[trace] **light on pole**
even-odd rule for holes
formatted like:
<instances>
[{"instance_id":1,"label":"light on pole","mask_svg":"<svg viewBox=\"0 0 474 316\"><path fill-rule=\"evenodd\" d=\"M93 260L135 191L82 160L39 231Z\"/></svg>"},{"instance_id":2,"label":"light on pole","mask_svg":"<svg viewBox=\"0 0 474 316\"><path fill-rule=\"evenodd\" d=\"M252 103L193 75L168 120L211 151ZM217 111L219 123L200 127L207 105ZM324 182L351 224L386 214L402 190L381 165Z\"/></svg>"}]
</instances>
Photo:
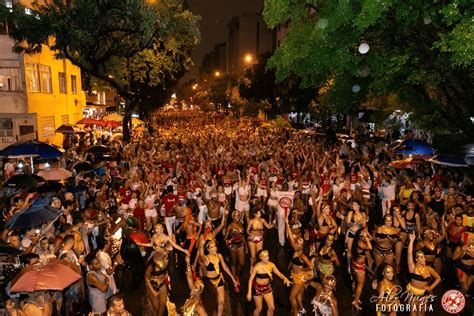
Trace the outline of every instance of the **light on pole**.
<instances>
[{"instance_id":1,"label":"light on pole","mask_svg":"<svg viewBox=\"0 0 474 316\"><path fill-rule=\"evenodd\" d=\"M218 71L215 71L214 75L216 76L214 77L218 77L222 74Z\"/></svg>"},{"instance_id":2,"label":"light on pole","mask_svg":"<svg viewBox=\"0 0 474 316\"><path fill-rule=\"evenodd\" d=\"M246 63L250 65L253 61L253 56L249 53L245 55L244 60Z\"/></svg>"}]
</instances>

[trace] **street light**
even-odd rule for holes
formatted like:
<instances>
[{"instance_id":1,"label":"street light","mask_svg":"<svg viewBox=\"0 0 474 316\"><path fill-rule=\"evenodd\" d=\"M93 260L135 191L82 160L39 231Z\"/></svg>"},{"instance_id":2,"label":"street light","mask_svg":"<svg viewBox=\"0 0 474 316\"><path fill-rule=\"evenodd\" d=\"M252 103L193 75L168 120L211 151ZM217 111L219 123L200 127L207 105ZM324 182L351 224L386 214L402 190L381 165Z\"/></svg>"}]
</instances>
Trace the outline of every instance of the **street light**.
<instances>
[{"instance_id":1,"label":"street light","mask_svg":"<svg viewBox=\"0 0 474 316\"><path fill-rule=\"evenodd\" d=\"M196 90L198 86L198 84L197 83L193 85L192 88L194 90Z\"/></svg>"},{"instance_id":2,"label":"street light","mask_svg":"<svg viewBox=\"0 0 474 316\"><path fill-rule=\"evenodd\" d=\"M216 76L214 77L219 77L220 76L220 72L219 71L215 71L214 75Z\"/></svg>"},{"instance_id":3,"label":"street light","mask_svg":"<svg viewBox=\"0 0 474 316\"><path fill-rule=\"evenodd\" d=\"M246 54L244 58L244 59L247 64L251 64L253 60L253 56L250 54Z\"/></svg>"}]
</instances>

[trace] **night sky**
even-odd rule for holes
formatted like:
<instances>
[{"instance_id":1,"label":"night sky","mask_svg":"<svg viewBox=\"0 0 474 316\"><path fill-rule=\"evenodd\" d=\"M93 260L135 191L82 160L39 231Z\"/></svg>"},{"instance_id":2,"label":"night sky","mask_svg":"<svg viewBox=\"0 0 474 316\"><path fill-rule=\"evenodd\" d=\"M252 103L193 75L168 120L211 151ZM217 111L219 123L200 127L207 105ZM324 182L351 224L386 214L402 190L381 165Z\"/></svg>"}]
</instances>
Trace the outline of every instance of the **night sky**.
<instances>
[{"instance_id":1,"label":"night sky","mask_svg":"<svg viewBox=\"0 0 474 316\"><path fill-rule=\"evenodd\" d=\"M194 65L190 72L190 76L195 76L197 73L201 64L203 55L213 50L215 44L226 41L227 33L227 23L232 17L242 15L247 12L252 13L261 12L263 8L263 0L187 0L188 4L191 11L195 14L201 16L201 20L199 23L201 34L201 42L197 47L193 55Z\"/></svg>"}]
</instances>

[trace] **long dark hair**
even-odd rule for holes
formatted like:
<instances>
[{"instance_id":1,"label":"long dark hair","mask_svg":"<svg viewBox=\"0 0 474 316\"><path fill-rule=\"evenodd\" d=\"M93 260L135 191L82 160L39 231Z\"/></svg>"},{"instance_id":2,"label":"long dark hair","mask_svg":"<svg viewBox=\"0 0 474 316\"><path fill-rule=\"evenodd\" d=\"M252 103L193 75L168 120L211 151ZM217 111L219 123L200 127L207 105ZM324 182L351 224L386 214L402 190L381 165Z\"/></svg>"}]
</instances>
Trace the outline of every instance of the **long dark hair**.
<instances>
[{"instance_id":1,"label":"long dark hair","mask_svg":"<svg viewBox=\"0 0 474 316\"><path fill-rule=\"evenodd\" d=\"M363 228L360 228L355 234L353 242L351 251L353 260L358 258L359 257L358 250L358 244L361 239L361 233L363 230Z\"/></svg>"}]
</instances>

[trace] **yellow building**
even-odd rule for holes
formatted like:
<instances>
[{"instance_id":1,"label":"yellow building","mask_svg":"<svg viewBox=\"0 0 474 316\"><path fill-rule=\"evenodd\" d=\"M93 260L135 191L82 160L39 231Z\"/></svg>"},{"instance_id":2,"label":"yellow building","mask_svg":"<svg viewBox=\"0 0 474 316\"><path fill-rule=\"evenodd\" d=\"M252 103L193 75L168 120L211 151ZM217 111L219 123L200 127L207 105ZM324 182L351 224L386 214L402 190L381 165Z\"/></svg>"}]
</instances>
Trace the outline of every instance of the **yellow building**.
<instances>
[{"instance_id":1,"label":"yellow building","mask_svg":"<svg viewBox=\"0 0 474 316\"><path fill-rule=\"evenodd\" d=\"M62 134L55 133L56 128L65 123L74 123L82 118L82 114L85 103L85 95L82 90L80 68L73 65L68 60L56 59L50 50L44 45L42 53L32 55L12 53L13 42L8 36L8 26L0 23L0 113L3 120L7 120L8 114L12 113L12 123L2 121L0 125L0 148L5 146L1 144L11 142L12 137L19 139L33 138L35 135L39 140L61 145L63 140ZM14 116L27 113L36 114L36 126L26 121L16 123Z\"/></svg>"},{"instance_id":2,"label":"yellow building","mask_svg":"<svg viewBox=\"0 0 474 316\"><path fill-rule=\"evenodd\" d=\"M28 107L28 113L37 113L38 131L38 140L50 142L60 146L62 142L62 134L56 134L55 129L63 124L74 123L82 118L82 111L85 104L85 96L82 90L81 83L81 75L80 68L71 64L69 61L64 59L60 60L54 58L54 56L46 46L41 53L33 55L23 55L24 72Z\"/></svg>"}]
</instances>

